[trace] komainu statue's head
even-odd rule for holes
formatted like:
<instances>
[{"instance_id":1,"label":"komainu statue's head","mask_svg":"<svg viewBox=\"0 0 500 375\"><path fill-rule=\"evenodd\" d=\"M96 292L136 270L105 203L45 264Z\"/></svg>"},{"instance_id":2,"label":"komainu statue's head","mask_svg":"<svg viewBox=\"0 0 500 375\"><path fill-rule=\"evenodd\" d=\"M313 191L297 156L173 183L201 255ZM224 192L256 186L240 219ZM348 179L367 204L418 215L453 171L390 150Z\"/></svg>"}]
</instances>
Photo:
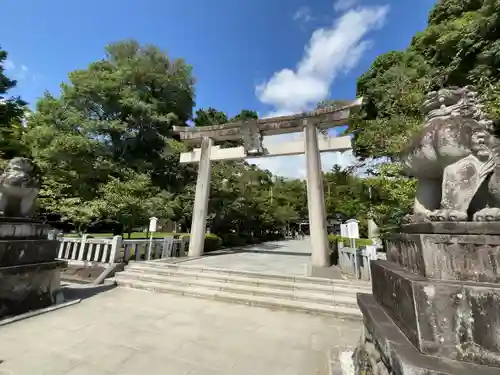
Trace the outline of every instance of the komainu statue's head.
<instances>
[{"instance_id":1,"label":"komainu statue's head","mask_svg":"<svg viewBox=\"0 0 500 375\"><path fill-rule=\"evenodd\" d=\"M36 167L30 159L21 157L17 157L10 160L2 175L3 179L3 183L14 186L21 185L27 185L35 187L39 184Z\"/></svg>"},{"instance_id":2,"label":"komainu statue's head","mask_svg":"<svg viewBox=\"0 0 500 375\"><path fill-rule=\"evenodd\" d=\"M479 100L477 91L474 86L466 86L461 88L457 87L444 88L437 91L433 91L428 93L422 107L422 111L425 117L425 123L427 124L431 121L437 118L443 118L456 117L471 118L476 120L488 130L493 126L493 121L489 120L483 110L483 106Z\"/></svg>"}]
</instances>

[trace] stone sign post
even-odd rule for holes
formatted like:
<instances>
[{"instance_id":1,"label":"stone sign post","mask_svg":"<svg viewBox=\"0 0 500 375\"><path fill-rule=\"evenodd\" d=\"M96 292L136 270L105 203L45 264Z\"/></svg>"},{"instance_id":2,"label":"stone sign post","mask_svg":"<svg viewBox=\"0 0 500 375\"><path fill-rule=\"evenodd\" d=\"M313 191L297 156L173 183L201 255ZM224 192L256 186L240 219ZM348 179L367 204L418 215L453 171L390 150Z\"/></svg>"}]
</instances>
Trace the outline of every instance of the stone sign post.
<instances>
[{"instance_id":1,"label":"stone sign post","mask_svg":"<svg viewBox=\"0 0 500 375\"><path fill-rule=\"evenodd\" d=\"M155 217L151 217L149 223L149 228L150 236L149 241L147 254L146 259L150 261L151 255L153 244L153 238L154 234L157 230L158 220L159 219Z\"/></svg>"},{"instance_id":2,"label":"stone sign post","mask_svg":"<svg viewBox=\"0 0 500 375\"><path fill-rule=\"evenodd\" d=\"M318 137L318 130L344 125L352 109L358 109L362 100L357 100L342 108L329 108L296 115L245 121L204 127L174 127L174 131L178 133L182 141L201 146L192 151L180 154L180 163L199 163L189 249L189 256L197 257L203 254L209 196L211 173L211 162L218 160L240 160L248 158L271 157L306 154L308 205L312 252L312 275L320 268L321 274L330 266L325 207L321 167L320 152L337 151L346 151L351 149L351 138L347 136L343 137ZM304 140L273 144L266 148L262 144L264 136L284 134L293 132L304 132ZM229 140L243 140L243 147L221 148L214 143Z\"/></svg>"},{"instance_id":3,"label":"stone sign post","mask_svg":"<svg viewBox=\"0 0 500 375\"><path fill-rule=\"evenodd\" d=\"M421 131L409 145L403 157L408 173L418 179L418 188L413 213L399 232L386 241L387 261L377 260L371 263L373 295L358 294L358 303L364 317L364 333L353 357L357 374L392 375L487 375L500 374L500 188L499 159L500 141L494 136L477 100L477 94L473 87L443 89L429 94L423 106L426 119Z\"/></svg>"}]
</instances>

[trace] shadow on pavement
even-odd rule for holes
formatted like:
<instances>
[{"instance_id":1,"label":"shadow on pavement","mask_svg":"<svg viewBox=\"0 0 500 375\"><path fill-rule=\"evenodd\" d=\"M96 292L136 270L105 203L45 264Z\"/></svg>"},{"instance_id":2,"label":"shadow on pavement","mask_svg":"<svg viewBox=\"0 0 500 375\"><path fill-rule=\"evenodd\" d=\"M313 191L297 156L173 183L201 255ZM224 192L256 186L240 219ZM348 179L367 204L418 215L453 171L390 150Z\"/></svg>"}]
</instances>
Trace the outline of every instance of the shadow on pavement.
<instances>
[{"instance_id":1,"label":"shadow on pavement","mask_svg":"<svg viewBox=\"0 0 500 375\"><path fill-rule=\"evenodd\" d=\"M65 300L84 299L92 297L100 293L109 291L116 287L116 283L105 283L107 284L97 285L71 284L62 285L62 289Z\"/></svg>"},{"instance_id":2,"label":"shadow on pavement","mask_svg":"<svg viewBox=\"0 0 500 375\"><path fill-rule=\"evenodd\" d=\"M269 251L263 250L243 249L239 249L235 250L228 253L250 253L265 254L269 254L297 256L304 256L308 257L311 256L311 253L292 252L284 251L275 251L273 250Z\"/></svg>"},{"instance_id":3,"label":"shadow on pavement","mask_svg":"<svg viewBox=\"0 0 500 375\"><path fill-rule=\"evenodd\" d=\"M212 252L203 254L203 257L217 256L230 254L247 253L266 254L270 254L296 256L303 256L307 257L311 256L311 252L304 252L280 250L275 249L286 248L286 243L284 240L283 243L267 243L255 244L237 247L217 250Z\"/></svg>"}]
</instances>

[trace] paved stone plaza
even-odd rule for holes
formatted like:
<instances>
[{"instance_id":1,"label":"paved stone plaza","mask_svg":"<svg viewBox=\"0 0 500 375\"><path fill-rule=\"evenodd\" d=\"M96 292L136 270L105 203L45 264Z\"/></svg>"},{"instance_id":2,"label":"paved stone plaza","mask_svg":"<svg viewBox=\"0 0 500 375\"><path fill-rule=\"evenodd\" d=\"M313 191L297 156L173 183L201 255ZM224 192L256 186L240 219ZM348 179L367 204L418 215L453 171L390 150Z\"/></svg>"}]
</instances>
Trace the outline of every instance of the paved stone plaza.
<instances>
[{"instance_id":1,"label":"paved stone plaza","mask_svg":"<svg viewBox=\"0 0 500 375\"><path fill-rule=\"evenodd\" d=\"M329 354L336 358L338 352L354 346L359 338L361 323L297 313L269 310L261 308L121 288L117 288L91 297L76 305L8 325L0 328L0 374L25 375L51 375L148 374L196 375L251 374L261 375L294 374L312 375L329 373Z\"/></svg>"},{"instance_id":2,"label":"paved stone plaza","mask_svg":"<svg viewBox=\"0 0 500 375\"><path fill-rule=\"evenodd\" d=\"M306 276L307 267L310 263L311 253L311 247L309 239L303 240L295 240L268 242L252 246L245 247L238 250L229 250L228 252L212 254L208 256L186 261L186 265L210 267L249 271Z\"/></svg>"}]
</instances>

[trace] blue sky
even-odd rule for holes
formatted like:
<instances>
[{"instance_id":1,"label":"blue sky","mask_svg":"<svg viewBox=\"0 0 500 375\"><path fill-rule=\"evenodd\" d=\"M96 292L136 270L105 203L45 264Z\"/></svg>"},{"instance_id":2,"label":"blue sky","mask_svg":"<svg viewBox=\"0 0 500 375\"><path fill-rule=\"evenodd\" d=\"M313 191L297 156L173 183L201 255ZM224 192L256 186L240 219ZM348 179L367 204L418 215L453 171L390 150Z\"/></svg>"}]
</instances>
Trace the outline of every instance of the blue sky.
<instances>
[{"instance_id":1,"label":"blue sky","mask_svg":"<svg viewBox=\"0 0 500 375\"><path fill-rule=\"evenodd\" d=\"M173 57L181 57L194 66L194 74L197 79L196 97L197 107L214 107L232 116L244 108L258 111L261 116L302 111L310 108L318 100L326 98L345 99L354 98L356 78L366 70L377 55L388 51L406 48L414 33L425 28L428 13L435 0L302 0L98 0L1 0L3 30L0 45L9 52L9 60L6 65L9 76L18 79L18 88L11 94L18 94L32 104L47 90L55 94L59 93L59 84L66 80L69 72L86 66L104 55L104 45L131 37L142 43L156 44ZM298 156L259 160L260 165L274 172L289 176L303 176L303 157ZM335 163L345 164L352 161L348 153L342 157L334 153L322 157L325 170Z\"/></svg>"}]
</instances>

